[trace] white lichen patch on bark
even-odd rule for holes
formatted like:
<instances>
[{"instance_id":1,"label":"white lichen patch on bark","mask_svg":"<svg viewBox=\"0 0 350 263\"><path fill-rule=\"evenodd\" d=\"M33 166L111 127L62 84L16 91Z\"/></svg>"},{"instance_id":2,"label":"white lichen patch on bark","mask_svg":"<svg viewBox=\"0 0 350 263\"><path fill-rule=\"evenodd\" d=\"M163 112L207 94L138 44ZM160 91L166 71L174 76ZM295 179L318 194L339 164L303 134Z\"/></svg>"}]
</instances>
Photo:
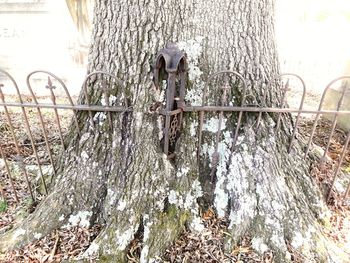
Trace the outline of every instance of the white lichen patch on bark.
<instances>
[{"instance_id":1,"label":"white lichen patch on bark","mask_svg":"<svg viewBox=\"0 0 350 263\"><path fill-rule=\"evenodd\" d=\"M206 121L203 127L203 130L208 131L214 133L216 133L219 129L219 118L215 117L213 117L207 120ZM226 129L226 125L227 119L225 118L223 118L221 123L220 130L221 131Z\"/></svg>"},{"instance_id":2,"label":"white lichen patch on bark","mask_svg":"<svg viewBox=\"0 0 350 263\"><path fill-rule=\"evenodd\" d=\"M182 167L177 171L176 176L178 177L182 177L187 175L190 170L188 167Z\"/></svg>"},{"instance_id":3,"label":"white lichen patch on bark","mask_svg":"<svg viewBox=\"0 0 350 263\"><path fill-rule=\"evenodd\" d=\"M90 262L92 258L95 258L99 256L99 251L100 247L97 243L93 241L90 245L87 250L80 254L76 259L77 260L90 260Z\"/></svg>"},{"instance_id":4,"label":"white lichen patch on bark","mask_svg":"<svg viewBox=\"0 0 350 263\"><path fill-rule=\"evenodd\" d=\"M42 234L40 233L34 233L34 238L36 239L40 239L42 236Z\"/></svg>"},{"instance_id":5,"label":"white lichen patch on bark","mask_svg":"<svg viewBox=\"0 0 350 263\"><path fill-rule=\"evenodd\" d=\"M302 246L304 242L303 240L303 236L300 232L296 232L291 242L291 244L295 249L296 247L296 249L301 247Z\"/></svg>"},{"instance_id":6,"label":"white lichen patch on bark","mask_svg":"<svg viewBox=\"0 0 350 263\"><path fill-rule=\"evenodd\" d=\"M269 250L268 246L264 243L263 238L258 237L254 237L251 242L252 246L253 249L262 254L267 251Z\"/></svg>"},{"instance_id":7,"label":"white lichen patch on bark","mask_svg":"<svg viewBox=\"0 0 350 263\"><path fill-rule=\"evenodd\" d=\"M249 182L248 174L242 169L238 168L236 164L244 163L249 165L251 162L250 158L253 158L246 152L243 151L239 154L234 154L231 158L231 162L229 168L229 176L227 177L226 190L227 192L231 192L233 195L233 199L240 197L245 197L239 199L239 203L236 203L236 200L232 200L234 209L230 210L230 229L234 226L238 226L248 220L251 220L255 215L257 201L255 195L251 193L251 186Z\"/></svg>"},{"instance_id":8,"label":"white lichen patch on bark","mask_svg":"<svg viewBox=\"0 0 350 263\"><path fill-rule=\"evenodd\" d=\"M87 132L83 134L80 139L79 144L82 145L83 144L90 138L91 134L88 132Z\"/></svg>"},{"instance_id":9,"label":"white lichen patch on bark","mask_svg":"<svg viewBox=\"0 0 350 263\"><path fill-rule=\"evenodd\" d=\"M201 218L197 216L193 215L195 216L192 216L192 219L189 226L191 231L198 232L204 231L205 227L203 223Z\"/></svg>"},{"instance_id":10,"label":"white lichen patch on bark","mask_svg":"<svg viewBox=\"0 0 350 263\"><path fill-rule=\"evenodd\" d=\"M118 204L117 209L118 211L122 211L126 208L127 204L128 203L124 200L120 200Z\"/></svg>"},{"instance_id":11,"label":"white lichen patch on bark","mask_svg":"<svg viewBox=\"0 0 350 263\"><path fill-rule=\"evenodd\" d=\"M109 98L108 103L109 101L109 106L110 106L114 105L117 100L117 97L113 95L110 95ZM105 94L102 94L101 99L101 105L103 106L107 106L106 99L106 98ZM123 99L122 97L121 99Z\"/></svg>"},{"instance_id":12,"label":"white lichen patch on bark","mask_svg":"<svg viewBox=\"0 0 350 263\"><path fill-rule=\"evenodd\" d=\"M189 80L191 81L195 81L199 79L202 74L202 72L200 68L199 67L199 59L202 53L202 43L204 38L200 36L198 36L193 39L187 40L188 41L183 41L178 43L178 47L186 52L187 57L188 61L188 72Z\"/></svg>"},{"instance_id":13,"label":"white lichen patch on bark","mask_svg":"<svg viewBox=\"0 0 350 263\"><path fill-rule=\"evenodd\" d=\"M13 239L16 239L21 236L25 234L26 232L26 230L21 228L17 229L16 230L13 234Z\"/></svg>"},{"instance_id":14,"label":"white lichen patch on bark","mask_svg":"<svg viewBox=\"0 0 350 263\"><path fill-rule=\"evenodd\" d=\"M178 202L177 194L176 191L172 190L171 189L168 196L168 200L170 204L177 204Z\"/></svg>"},{"instance_id":15,"label":"white lichen patch on bark","mask_svg":"<svg viewBox=\"0 0 350 263\"><path fill-rule=\"evenodd\" d=\"M187 210L192 212L193 213L197 213L198 211L198 206L197 199L203 195L202 189L199 181L197 179L193 181L192 186L188 192L184 193L180 193L174 190L173 189L169 191L168 198L168 202L173 205L176 205L178 208Z\"/></svg>"},{"instance_id":16,"label":"white lichen patch on bark","mask_svg":"<svg viewBox=\"0 0 350 263\"><path fill-rule=\"evenodd\" d=\"M182 41L178 43L178 47L186 52L187 57L188 69L188 78L196 88L186 90L185 99L189 104L194 106L197 105L201 105L202 101L202 92L204 88L204 84L201 78L203 73L199 66L199 61L203 51L203 47L204 39L201 35L186 41Z\"/></svg>"},{"instance_id":17,"label":"white lichen patch on bark","mask_svg":"<svg viewBox=\"0 0 350 263\"><path fill-rule=\"evenodd\" d=\"M198 121L194 120L190 123L190 134L193 138L194 137L196 136L198 131L197 132L198 125Z\"/></svg>"},{"instance_id":18,"label":"white lichen patch on bark","mask_svg":"<svg viewBox=\"0 0 350 263\"><path fill-rule=\"evenodd\" d=\"M142 121L143 119L143 113L141 112L138 112L134 113L135 117L135 121L136 129L139 130L143 128L145 128Z\"/></svg>"},{"instance_id":19,"label":"white lichen patch on bark","mask_svg":"<svg viewBox=\"0 0 350 263\"><path fill-rule=\"evenodd\" d=\"M100 124L98 125L102 126L107 118L107 117L106 113L102 112L98 112L94 114L93 120L94 122Z\"/></svg>"},{"instance_id":20,"label":"white lichen patch on bark","mask_svg":"<svg viewBox=\"0 0 350 263\"><path fill-rule=\"evenodd\" d=\"M118 229L116 233L117 240L116 240L118 247L119 250L124 250L133 238L134 235L137 229L134 227L132 227L121 233Z\"/></svg>"},{"instance_id":21,"label":"white lichen patch on bark","mask_svg":"<svg viewBox=\"0 0 350 263\"><path fill-rule=\"evenodd\" d=\"M70 216L66 225L62 226L62 228L64 228L71 229L72 227L79 226L83 228L88 228L90 225L90 217L91 217L93 213L90 211L79 211L75 214Z\"/></svg>"},{"instance_id":22,"label":"white lichen patch on bark","mask_svg":"<svg viewBox=\"0 0 350 263\"><path fill-rule=\"evenodd\" d=\"M149 217L146 215L145 214L143 222L144 226L143 241L144 242L145 242L149 239L150 235L150 231L151 227L153 224L153 222L149 221Z\"/></svg>"},{"instance_id":23,"label":"white lichen patch on bark","mask_svg":"<svg viewBox=\"0 0 350 263\"><path fill-rule=\"evenodd\" d=\"M142 248L140 258L140 263L148 263L149 261L147 257L148 257L149 250L149 246L147 245L146 245Z\"/></svg>"},{"instance_id":24,"label":"white lichen patch on bark","mask_svg":"<svg viewBox=\"0 0 350 263\"><path fill-rule=\"evenodd\" d=\"M230 132L223 132L223 140L218 143L218 148L219 158L218 162L215 167L216 171L216 175L217 179L214 192L215 196L214 203L217 213L219 217L224 217L226 212L229 198L229 192L235 185L227 185L227 164L229 161L231 154L231 148L233 140L231 136ZM207 156L211 157L215 151L215 143L216 142L212 141L209 146L206 142L202 148L202 153L207 155ZM207 127L206 130L213 132L217 130L216 118L211 118ZM213 163L211 161L208 165L212 168ZM225 122L223 120L223 125Z\"/></svg>"},{"instance_id":25,"label":"white lichen patch on bark","mask_svg":"<svg viewBox=\"0 0 350 263\"><path fill-rule=\"evenodd\" d=\"M202 103L202 93L198 90L203 90L204 84L198 84L197 86L196 84L196 89L194 89L186 90L186 95L185 99L190 105L195 106L200 106Z\"/></svg>"},{"instance_id":26,"label":"white lichen patch on bark","mask_svg":"<svg viewBox=\"0 0 350 263\"><path fill-rule=\"evenodd\" d=\"M89 158L89 156L87 152L83 150L81 153L81 157L83 161L87 161Z\"/></svg>"},{"instance_id":27,"label":"white lichen patch on bark","mask_svg":"<svg viewBox=\"0 0 350 263\"><path fill-rule=\"evenodd\" d=\"M113 206L114 205L117 198L117 193L114 191L110 189L107 190L107 194L106 198L107 202L105 202L109 204L109 206Z\"/></svg>"}]
</instances>

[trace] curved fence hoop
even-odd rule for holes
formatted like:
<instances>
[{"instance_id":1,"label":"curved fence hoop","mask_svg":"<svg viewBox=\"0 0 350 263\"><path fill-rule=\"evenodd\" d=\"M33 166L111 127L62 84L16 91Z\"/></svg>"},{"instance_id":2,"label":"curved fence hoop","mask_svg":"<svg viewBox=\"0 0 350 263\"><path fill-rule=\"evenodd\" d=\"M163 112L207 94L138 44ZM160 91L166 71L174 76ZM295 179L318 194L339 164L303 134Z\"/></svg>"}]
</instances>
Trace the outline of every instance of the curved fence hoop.
<instances>
[{"instance_id":1,"label":"curved fence hoop","mask_svg":"<svg viewBox=\"0 0 350 263\"><path fill-rule=\"evenodd\" d=\"M291 152L292 147L300 120L301 111L302 111L305 99L306 93L306 85L303 79L300 75L293 73L283 73L281 74L280 74L275 77L269 82L267 87L271 87L272 82L276 80L281 79L288 76L296 78L301 83L302 89L302 96L299 105L299 111L296 118L289 144L288 151L289 152ZM289 78L286 86L283 91L283 96L280 107L282 108L285 103L285 97L288 90L289 80ZM279 130L281 114L278 114L277 127ZM266 106L266 99L267 89L265 89L264 95L263 99Z\"/></svg>"},{"instance_id":2,"label":"curved fence hoop","mask_svg":"<svg viewBox=\"0 0 350 263\"><path fill-rule=\"evenodd\" d=\"M220 75L230 74L239 78L239 79L243 84L243 92L242 97L241 106L244 106L244 101L246 97L247 84L243 76L239 73L235 71L229 70L224 70L220 71L210 75L204 86L202 100L203 107L206 100L208 89L208 84L216 77Z\"/></svg>"},{"instance_id":3,"label":"curved fence hoop","mask_svg":"<svg viewBox=\"0 0 350 263\"><path fill-rule=\"evenodd\" d=\"M47 195L47 189L42 170L39 157L36 148L35 143L26 112L24 106L21 106L21 111L24 118L26 130L30 139L31 145L39 168L39 172L42 180L45 192ZM18 141L14 131L14 127L8 111L7 106L3 106L4 108L6 117L9 124L12 136L15 144L16 150L19 156L20 156L19 142ZM17 83L14 79L9 73L4 70L0 69L1 74L2 73L10 79L14 86L19 100L21 105L23 104L23 100L19 89ZM35 201L35 199L27 170L21 160L20 160L23 165L20 165L25 176L26 181L32 200ZM1 87L0 88L1 101L5 104L5 98L3 93ZM12 181L11 175L9 169L6 167L11 183L12 187L14 188ZM5 164L7 166L5 158L1 148L1 154L4 158ZM16 200L18 200L17 196Z\"/></svg>"},{"instance_id":4,"label":"curved fence hoop","mask_svg":"<svg viewBox=\"0 0 350 263\"><path fill-rule=\"evenodd\" d=\"M51 72L43 70L37 70L33 71L27 75L26 80L27 86L34 100L35 104L39 104L38 103L35 93L33 91L30 79L33 75L38 74L45 74L50 76L59 82L61 86L63 88L71 106L74 106L74 103L68 90L65 84L62 80L61 78ZM80 137L80 130L78 121L77 117L77 113L76 110L72 110L73 114L73 117L78 134ZM50 85L51 81L49 77L48 80L48 87L50 91L51 97L52 100L54 105L56 105L54 92L53 91L51 84ZM41 114L40 109L38 106L38 112L40 116ZM58 114L56 110L55 111L55 115L57 116Z\"/></svg>"},{"instance_id":5,"label":"curved fence hoop","mask_svg":"<svg viewBox=\"0 0 350 263\"><path fill-rule=\"evenodd\" d=\"M0 155L1 157L4 161L6 172L10 181L10 183L12 190L13 191L16 203L19 203L19 199L14 184L12 176L9 165L5 157L5 153L3 152L2 145L0 145ZM8 111L7 106L3 106L4 108L6 117L9 124L10 130L15 143L16 150L18 155L20 154L19 144L16 136L14 130L10 116ZM27 170L21 165L23 171L25 175L26 182L32 199L34 202L34 197L29 180ZM18 86L16 82L12 76L6 71L0 68L0 73L1 73L11 80L12 84L18 89ZM5 103L5 99L4 95L2 91L2 86L0 83L0 98L1 102Z\"/></svg>"},{"instance_id":6,"label":"curved fence hoop","mask_svg":"<svg viewBox=\"0 0 350 263\"><path fill-rule=\"evenodd\" d=\"M33 97L34 100L37 104L37 100L35 95L34 94L30 81L30 79L33 75L41 73L46 74L58 81L63 88L71 105L74 105L73 101L69 92L65 84L62 80L61 78L51 72L43 70L37 70L33 71L27 75L26 80L27 85L30 92Z\"/></svg>"},{"instance_id":7,"label":"curved fence hoop","mask_svg":"<svg viewBox=\"0 0 350 263\"><path fill-rule=\"evenodd\" d=\"M331 81L326 87L322 95L317 112L315 119L315 120L310 137L308 141L304 156L305 157L308 155L312 141L314 134L316 130L317 124L320 117L323 105L324 100L327 93L331 86L335 83L341 80L350 79L350 75L343 75L345 76L341 76ZM332 126L336 126L333 124L336 124L336 117L335 119ZM341 93L344 95L346 89L344 87L344 91ZM338 111L340 107L339 106L341 105L338 105ZM337 115L336 113L335 118ZM334 132L333 130L332 134ZM322 156L325 157L325 156L326 155Z\"/></svg>"},{"instance_id":8,"label":"curved fence hoop","mask_svg":"<svg viewBox=\"0 0 350 263\"><path fill-rule=\"evenodd\" d=\"M89 103L88 100L87 86L87 82L92 76L97 75L99 74L108 76L114 80L121 88L122 95L124 99L125 107L127 107L127 100L125 92L125 88L121 80L112 74L107 72L101 71L95 71L93 72L88 74L85 78L83 82L82 87L84 90L84 95L85 95L87 100L87 104Z\"/></svg>"},{"instance_id":9,"label":"curved fence hoop","mask_svg":"<svg viewBox=\"0 0 350 263\"><path fill-rule=\"evenodd\" d=\"M6 71L0 68L0 72L4 74L4 75L10 79L14 86L19 100L21 104L22 102L23 104L23 100L22 97L20 93L20 91L18 87L17 83L10 73L9 73Z\"/></svg>"},{"instance_id":10,"label":"curved fence hoop","mask_svg":"<svg viewBox=\"0 0 350 263\"><path fill-rule=\"evenodd\" d=\"M127 107L128 103L127 98L125 92L125 88L121 80L115 76L110 73L103 71L96 71L89 73L85 78L82 85L82 89L86 100L86 104L89 108L91 104L88 93L87 84L88 80L91 79L92 76L103 75L107 76L114 80L114 82L118 84L120 86L121 90L121 96L123 97L124 103L124 107ZM89 117L90 119L90 123L91 127L94 127L93 115L91 110L88 110ZM112 124L112 119L111 114L108 110L108 119L111 126ZM107 109L110 107L109 102L110 101L106 101ZM104 93L107 91L101 91ZM103 95L107 96L107 93Z\"/></svg>"},{"instance_id":11,"label":"curved fence hoop","mask_svg":"<svg viewBox=\"0 0 350 263\"><path fill-rule=\"evenodd\" d=\"M39 74L44 74L48 75L48 82L46 88L48 88L50 92L51 102L52 100L53 105L57 106L56 100L56 96L54 91L54 87L52 84L51 77L57 81L63 89L68 100L70 105L74 107L74 103L70 94L67 87L63 81L63 80L53 73L49 71L43 70L36 70L31 72L27 75L26 80L27 86L31 94L35 104L39 104L31 84L31 79L34 75ZM48 137L45 125L44 120L40 107L37 107L37 110L42 128L47 149L52 165L54 171L56 171L53 158L51 153L50 146L48 141ZM53 109L54 111L57 127L58 125L59 134L61 142L63 149L65 149L64 139L59 116L57 109ZM80 134L80 130L77 117L77 114L75 110L72 110L73 114L73 119L79 136Z\"/></svg>"}]
</instances>

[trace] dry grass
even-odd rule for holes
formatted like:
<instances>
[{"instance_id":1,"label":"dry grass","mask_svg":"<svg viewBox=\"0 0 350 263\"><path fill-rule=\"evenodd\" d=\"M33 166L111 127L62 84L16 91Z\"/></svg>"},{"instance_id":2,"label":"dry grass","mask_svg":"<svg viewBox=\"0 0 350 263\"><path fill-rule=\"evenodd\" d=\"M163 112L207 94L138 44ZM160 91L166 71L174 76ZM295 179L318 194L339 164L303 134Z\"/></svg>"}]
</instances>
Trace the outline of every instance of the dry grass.
<instances>
[{"instance_id":1,"label":"dry grass","mask_svg":"<svg viewBox=\"0 0 350 263\"><path fill-rule=\"evenodd\" d=\"M100 226L96 225L88 229L76 227L69 230L65 229L56 230L49 235L42 238L37 241L30 244L21 249L13 251L4 255L0 260L0 261L5 263L20 262L31 262L35 263L52 262L61 262L64 260L68 260L76 257L86 250L100 231Z\"/></svg>"},{"instance_id":2,"label":"dry grass","mask_svg":"<svg viewBox=\"0 0 350 263\"><path fill-rule=\"evenodd\" d=\"M166 250L163 262L173 263L190 262L198 263L203 262L213 263L220 262L224 263L235 262L245 262L250 263L265 262L263 263L273 262L273 253L270 251L261 256L254 252L251 246L251 238L248 236L242 239L240 244L233 247L230 251L226 251L224 247L224 240L231 235L227 232L228 222L224 219L218 219L213 211L210 209L201 216L205 227L204 231L198 232L185 231L173 245L173 246Z\"/></svg>"}]
</instances>

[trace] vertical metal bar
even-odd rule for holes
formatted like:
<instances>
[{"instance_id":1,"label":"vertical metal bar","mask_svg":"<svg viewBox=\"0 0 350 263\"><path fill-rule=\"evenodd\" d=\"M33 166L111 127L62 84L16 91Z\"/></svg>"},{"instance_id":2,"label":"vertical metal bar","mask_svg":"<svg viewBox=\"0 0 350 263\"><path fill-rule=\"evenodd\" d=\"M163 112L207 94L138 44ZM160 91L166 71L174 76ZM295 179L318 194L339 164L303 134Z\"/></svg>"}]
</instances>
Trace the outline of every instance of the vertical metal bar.
<instances>
[{"instance_id":1,"label":"vertical metal bar","mask_svg":"<svg viewBox=\"0 0 350 263\"><path fill-rule=\"evenodd\" d=\"M344 202L346 200L350 191L350 183L349 181L348 186L343 198Z\"/></svg>"},{"instance_id":2,"label":"vertical metal bar","mask_svg":"<svg viewBox=\"0 0 350 263\"><path fill-rule=\"evenodd\" d=\"M268 82L264 89L262 100L262 107L266 107L267 103L266 104L267 91L267 87L271 86L270 85L270 82ZM259 132L261 120L262 118L262 113L264 112L260 111L259 112L257 122L257 127Z\"/></svg>"},{"instance_id":3,"label":"vertical metal bar","mask_svg":"<svg viewBox=\"0 0 350 263\"><path fill-rule=\"evenodd\" d=\"M24 106L21 106L22 115L24 118L26 128L28 135L30 139L31 144L36 160L38 165L39 171L44 188L45 194L47 195L48 193L46 184L43 173L39 157L36 149L35 142L34 138L31 131L29 122ZM21 94L17 85L17 84L14 83L18 98L19 98L20 104L24 105L23 100Z\"/></svg>"},{"instance_id":4,"label":"vertical metal bar","mask_svg":"<svg viewBox=\"0 0 350 263\"><path fill-rule=\"evenodd\" d=\"M220 111L219 116L218 129L216 134L215 149L212 158L212 168L210 176L211 176L211 181L213 182L217 164L218 164L220 157L218 151L218 147L221 135L221 129L223 117L223 111ZM226 78L225 86L223 88L223 92L221 100L221 104L223 107L226 103L227 99L227 91L228 91L230 87L229 88L227 77Z\"/></svg>"},{"instance_id":5,"label":"vertical metal bar","mask_svg":"<svg viewBox=\"0 0 350 263\"><path fill-rule=\"evenodd\" d=\"M110 98L109 90L108 90L106 81L103 77L102 80L102 89L105 94L105 103L108 108L110 107L109 97ZM107 114L108 118L108 120L110 128L113 128L112 124L112 120L111 113L110 111L104 113Z\"/></svg>"},{"instance_id":6,"label":"vertical metal bar","mask_svg":"<svg viewBox=\"0 0 350 263\"><path fill-rule=\"evenodd\" d=\"M88 75L85 79L83 83L82 88L85 96L86 102L86 104L89 108L90 106L90 100L88 94L87 85L87 81L90 77L90 75ZM90 120L90 124L93 129L94 126L92 111L91 110L88 110L88 112Z\"/></svg>"},{"instance_id":7,"label":"vertical metal bar","mask_svg":"<svg viewBox=\"0 0 350 263\"><path fill-rule=\"evenodd\" d=\"M22 155L21 154L20 148L19 145L17 138L15 134L14 128L7 106L3 106L5 113L6 118L10 128L11 135L13 139L18 156ZM31 197L34 202L35 200L32 190L27 171L24 164L20 166L25 176L25 178ZM0 99L2 103L5 103L5 99L4 94L3 95L1 84L0 86Z\"/></svg>"},{"instance_id":8,"label":"vertical metal bar","mask_svg":"<svg viewBox=\"0 0 350 263\"><path fill-rule=\"evenodd\" d=\"M283 92L281 104L281 107L282 109L285 104L286 93L287 93L289 86L289 79L288 79L284 87ZM276 126L276 130L279 130L280 126L281 116L282 113L278 113L277 123Z\"/></svg>"},{"instance_id":9,"label":"vertical metal bar","mask_svg":"<svg viewBox=\"0 0 350 263\"><path fill-rule=\"evenodd\" d=\"M50 160L51 166L52 164L54 174L56 174L56 170L53 158L51 151L50 144L48 138L47 132L44 121L42 113L40 108L39 105L36 109L38 114L40 123L42 128L44 138L47 152ZM29 90L31 94L35 104L38 105L38 102L36 96L33 91L30 84L29 75L27 78L27 85Z\"/></svg>"},{"instance_id":10,"label":"vertical metal bar","mask_svg":"<svg viewBox=\"0 0 350 263\"><path fill-rule=\"evenodd\" d=\"M345 142L341 156L336 168L333 178L327 198L327 202L329 201L331 192L333 188L337 177L340 171L342 163L346 154L348 145L349 145L350 139L350 130L347 136L346 141L347 142ZM344 194L344 198L346 197L348 193L349 187L348 188L345 195ZM349 184L350 186L350 183Z\"/></svg>"},{"instance_id":11,"label":"vertical metal bar","mask_svg":"<svg viewBox=\"0 0 350 263\"><path fill-rule=\"evenodd\" d=\"M167 91L166 98L167 103L166 108L166 118L164 130L164 152L167 156L169 152L169 136L170 120L171 118L170 113L172 110L174 105L175 87L176 72L169 72L167 89L165 90Z\"/></svg>"},{"instance_id":12,"label":"vertical metal bar","mask_svg":"<svg viewBox=\"0 0 350 263\"><path fill-rule=\"evenodd\" d=\"M19 203L19 201L15 187L13 181L10 169L7 162L5 155L2 148L2 145L0 145L0 153L1 157L4 161L6 171L8 175L9 181L10 179L10 184L12 188L15 198L16 203Z\"/></svg>"},{"instance_id":13,"label":"vertical metal bar","mask_svg":"<svg viewBox=\"0 0 350 263\"><path fill-rule=\"evenodd\" d=\"M235 130L234 138L232 144L232 150L234 150L238 139L239 131L241 124L243 115L243 111L239 111L239 112L236 129ZM242 81L243 85L242 95L241 106L243 107L245 104L246 97L247 87L246 83L243 77L243 76L238 73L234 74Z\"/></svg>"},{"instance_id":14,"label":"vertical metal bar","mask_svg":"<svg viewBox=\"0 0 350 263\"><path fill-rule=\"evenodd\" d=\"M204 111L200 111L199 116L199 128L198 145L197 154L198 160L199 160L201 152L202 133L203 128L204 116Z\"/></svg>"},{"instance_id":15,"label":"vertical metal bar","mask_svg":"<svg viewBox=\"0 0 350 263\"><path fill-rule=\"evenodd\" d=\"M5 199L6 201L6 197L4 191L4 190L1 183L0 184L0 193L4 201Z\"/></svg>"},{"instance_id":16,"label":"vertical metal bar","mask_svg":"<svg viewBox=\"0 0 350 263\"><path fill-rule=\"evenodd\" d=\"M77 116L77 110L72 109L74 110L72 110L73 115L73 119L77 130L78 135L81 136L81 132L79 126L79 124ZM74 106L74 104L69 92L68 91L68 90L64 84L63 83L63 87L68 98L69 102L71 106Z\"/></svg>"},{"instance_id":17,"label":"vertical metal bar","mask_svg":"<svg viewBox=\"0 0 350 263\"><path fill-rule=\"evenodd\" d=\"M301 113L299 112L297 115L295 123L292 134L290 144L289 143L288 153L290 153L295 137L298 127L300 119L300 117ZM301 111L303 108L304 103L306 94L306 87L305 83L301 77L297 75L293 75L295 76L301 81L303 88L303 93L301 101L299 106L299 110Z\"/></svg>"},{"instance_id":18,"label":"vertical metal bar","mask_svg":"<svg viewBox=\"0 0 350 263\"><path fill-rule=\"evenodd\" d=\"M336 126L338 117L338 113L334 114L331 131L329 137L326 148L323 155L323 159L325 158L329 149L331 142L331 140L333 136ZM342 92L341 97L338 102L337 109L335 110L339 111L342 106L344 97L345 95L346 87L347 86L343 84L342 87Z\"/></svg>"},{"instance_id":19,"label":"vertical metal bar","mask_svg":"<svg viewBox=\"0 0 350 263\"><path fill-rule=\"evenodd\" d=\"M200 111L199 114L199 129L198 146L197 152L198 162L200 157L201 152L201 148L202 136L203 131L204 115L204 111ZM207 95L207 82L204 87L203 91L202 102L202 106L205 106Z\"/></svg>"},{"instance_id":20,"label":"vertical metal bar","mask_svg":"<svg viewBox=\"0 0 350 263\"><path fill-rule=\"evenodd\" d=\"M22 111L22 114L24 118L27 131L28 134L30 138L32 148L37 162L41 178L44 188L45 194L48 194L47 187L42 169L40 160L38 154L35 144L35 141L32 133L30 127L29 121L27 117L26 112L24 107L21 107ZM23 102L24 101L20 102L23 103Z\"/></svg>"},{"instance_id":21,"label":"vertical metal bar","mask_svg":"<svg viewBox=\"0 0 350 263\"><path fill-rule=\"evenodd\" d=\"M55 116L57 127L58 125L59 134L61 142L63 149L64 151L65 149L64 140L62 130L59 116L58 111L55 107L54 109ZM57 105L56 102L56 97L53 90L55 88L52 84L50 77L48 77L48 85L46 87L49 89L50 93L51 100L53 104L53 105Z\"/></svg>"},{"instance_id":22,"label":"vertical metal bar","mask_svg":"<svg viewBox=\"0 0 350 263\"><path fill-rule=\"evenodd\" d=\"M304 156L304 158L306 158L310 149L310 148L312 141L314 135L316 130L318 120L319 120L321 113L320 113L322 109L323 102L326 94L330 86L329 84L324 91L320 101L318 109L318 113L316 114L315 119L310 136L309 140L308 141Z\"/></svg>"},{"instance_id":23,"label":"vertical metal bar","mask_svg":"<svg viewBox=\"0 0 350 263\"><path fill-rule=\"evenodd\" d=\"M169 135L170 119L170 115L167 114L165 117L166 118L164 130L164 152L167 156L169 152Z\"/></svg>"}]
</instances>

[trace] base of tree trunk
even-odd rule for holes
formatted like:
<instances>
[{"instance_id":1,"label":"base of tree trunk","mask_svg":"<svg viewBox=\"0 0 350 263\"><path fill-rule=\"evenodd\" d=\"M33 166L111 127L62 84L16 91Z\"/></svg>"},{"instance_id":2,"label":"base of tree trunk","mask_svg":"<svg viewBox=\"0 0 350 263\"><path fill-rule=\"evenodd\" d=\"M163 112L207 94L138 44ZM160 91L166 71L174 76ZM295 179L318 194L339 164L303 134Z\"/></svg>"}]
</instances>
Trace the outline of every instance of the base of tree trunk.
<instances>
[{"instance_id":1,"label":"base of tree trunk","mask_svg":"<svg viewBox=\"0 0 350 263\"><path fill-rule=\"evenodd\" d=\"M227 217L229 222L228 232L230 235L224 244L229 253L244 235L251 236L253 249L262 254L272 250L276 262L291 262L290 247L305 257L305 261L326 262L343 262L346 255L322 234L322 228L327 216L327 209L316 183L309 176L309 163L301 158L302 149L296 143L291 153L287 152L287 139L281 134L271 137L275 130L270 127L262 127L259 134L247 125L239 138L234 151L232 151L233 131L223 131L223 139L219 144L220 157L215 170L215 184L210 191L211 177L199 171L196 155L198 151L190 141L194 139L191 129L191 118L188 118L179 142L178 154L175 160L168 160L158 147L150 147L158 142L151 135L153 129L142 129L143 134L149 132L151 136L143 136L143 145L151 146L130 150L129 158L119 158L122 153L103 133L103 128L94 135L83 135L79 142L80 147L86 149L89 143L95 150L89 155L78 147L69 149L70 153L65 162L75 160L64 172L65 176L56 178L55 189L24 222L1 236L0 247L1 252L22 246L58 228L76 226L87 227L97 222L103 223L104 228L81 258L97 257L105 262L126 262L128 249L133 239L142 237L141 262L155 262L187 226L192 231L202 231L203 227L200 216L203 206L213 206L218 217ZM207 139L201 149L201 160L209 162L214 149L214 140ZM110 164L108 171L101 173L101 167L106 167L106 163ZM104 144L111 145L111 152ZM207 136L212 136L208 128Z\"/></svg>"}]
</instances>

